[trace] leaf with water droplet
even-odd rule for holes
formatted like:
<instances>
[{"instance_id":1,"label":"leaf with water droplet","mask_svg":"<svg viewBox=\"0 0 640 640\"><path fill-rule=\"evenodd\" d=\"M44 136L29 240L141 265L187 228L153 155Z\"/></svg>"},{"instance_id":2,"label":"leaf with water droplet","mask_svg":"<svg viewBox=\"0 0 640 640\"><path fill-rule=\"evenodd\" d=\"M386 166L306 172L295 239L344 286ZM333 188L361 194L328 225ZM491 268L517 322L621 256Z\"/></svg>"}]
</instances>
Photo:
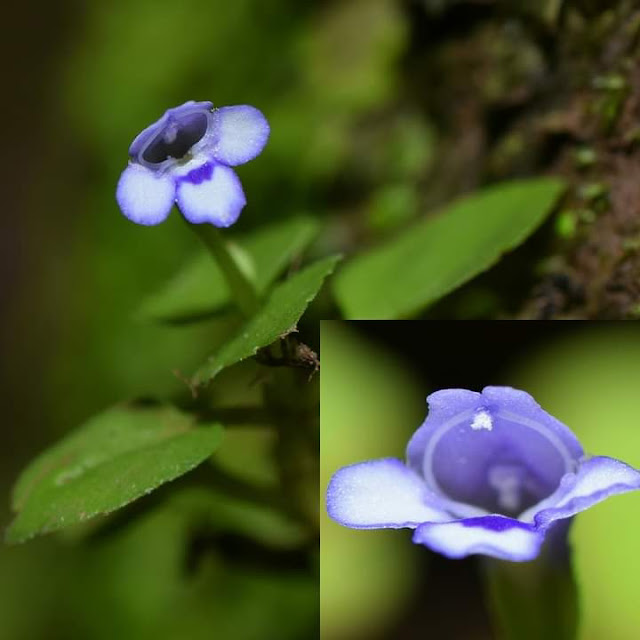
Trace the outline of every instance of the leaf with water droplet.
<instances>
[{"instance_id":1,"label":"leaf with water droplet","mask_svg":"<svg viewBox=\"0 0 640 640\"><path fill-rule=\"evenodd\" d=\"M47 533L117 509L146 494L161 485L182 475L208 458L218 447L222 439L222 427L216 424L195 426L190 416L168 406L116 406L92 418L71 434L35 459L20 475L13 492L13 509L18 513L6 533L6 542L22 542L36 535Z\"/></svg>"}]
</instances>

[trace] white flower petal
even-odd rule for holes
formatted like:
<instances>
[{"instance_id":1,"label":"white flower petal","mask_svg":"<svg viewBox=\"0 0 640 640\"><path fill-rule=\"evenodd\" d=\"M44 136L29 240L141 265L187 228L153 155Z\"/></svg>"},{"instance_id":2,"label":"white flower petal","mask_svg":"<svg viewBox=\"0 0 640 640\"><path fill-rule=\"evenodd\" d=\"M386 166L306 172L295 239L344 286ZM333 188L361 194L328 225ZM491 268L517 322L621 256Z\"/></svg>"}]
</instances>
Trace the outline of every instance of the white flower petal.
<instances>
[{"instance_id":1,"label":"white flower petal","mask_svg":"<svg viewBox=\"0 0 640 640\"><path fill-rule=\"evenodd\" d=\"M413 542L424 545L450 558L460 558L475 554L481 554L512 561L529 561L536 557L544 540L544 534L536 530L533 525L528 525L513 519L496 515L478 517L443 523L423 524L414 533Z\"/></svg>"},{"instance_id":2,"label":"white flower petal","mask_svg":"<svg viewBox=\"0 0 640 640\"><path fill-rule=\"evenodd\" d=\"M426 487L422 479L396 458L386 458L361 463L342 468L333 475L327 490L327 511L330 517L342 525L354 528L414 528L424 522L438 522L450 519L449 515L442 511L430 500Z\"/></svg>"},{"instance_id":3,"label":"white flower petal","mask_svg":"<svg viewBox=\"0 0 640 640\"><path fill-rule=\"evenodd\" d=\"M179 180L177 191L177 202L180 209L186 219L195 224L204 223L210 223L218 227L228 227L236 221L246 203L246 199L239 179L233 170L223 165L209 163L196 169L183 178Z\"/></svg>"},{"instance_id":4,"label":"white flower petal","mask_svg":"<svg viewBox=\"0 0 640 640\"><path fill-rule=\"evenodd\" d=\"M116 193L116 199L121 210L125 216L137 224L148 225L156 225L166 219L174 202L175 188L173 180L167 175L158 176L152 171L140 165L131 163L123 172L118 183Z\"/></svg>"},{"instance_id":5,"label":"white flower petal","mask_svg":"<svg viewBox=\"0 0 640 640\"><path fill-rule=\"evenodd\" d=\"M521 519L532 516L537 527L546 527L555 520L567 518L590 507L612 495L640 489L640 471L616 459L604 456L594 456L582 462L576 474L568 474L562 480L560 488L549 498L522 514Z\"/></svg>"},{"instance_id":6,"label":"white flower petal","mask_svg":"<svg viewBox=\"0 0 640 640\"><path fill-rule=\"evenodd\" d=\"M246 105L219 108L213 112L213 138L216 142L214 153L216 159L227 165L234 166L248 162L257 156L263 149L268 139L270 132L269 124L263 114L256 108Z\"/></svg>"}]
</instances>

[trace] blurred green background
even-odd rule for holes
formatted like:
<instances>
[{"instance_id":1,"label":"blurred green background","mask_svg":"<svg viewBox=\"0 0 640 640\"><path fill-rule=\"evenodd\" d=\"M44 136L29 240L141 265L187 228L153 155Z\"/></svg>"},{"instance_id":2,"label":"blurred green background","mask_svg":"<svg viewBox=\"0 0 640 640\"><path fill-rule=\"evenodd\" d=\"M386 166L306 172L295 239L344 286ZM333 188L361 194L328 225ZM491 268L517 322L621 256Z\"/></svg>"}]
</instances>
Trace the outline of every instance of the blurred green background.
<instances>
[{"instance_id":1,"label":"blurred green background","mask_svg":"<svg viewBox=\"0 0 640 640\"><path fill-rule=\"evenodd\" d=\"M448 0L182 0L63 0L54 4L36 0L5 7L0 40L7 97L2 104L4 206L0 221L1 317L0 356L4 427L0 459L0 524L9 523L9 488L22 467L38 453L91 415L119 400L141 396L182 398L188 392L179 374L189 374L220 342L234 319L217 318L188 328L146 324L135 318L139 305L200 248L175 213L159 227L142 228L120 216L113 193L133 136L168 109L189 99L213 101L215 105L253 104L267 115L273 132L266 150L256 161L238 169L249 202L233 234L303 213L320 217L325 227L311 253L348 252L377 242L421 215L421 211L475 185L477 177L467 176L468 147L460 144L461 165L441 168L452 177L433 193L421 193L424 177L434 165L435 130L422 103L431 83L408 78L424 54L424 43L413 51L416 16L456 4ZM208 556L192 571L187 550L194 522L214 520L224 532L243 533L288 551L295 536L273 516L184 491L135 519L131 528L78 545L75 533L41 539L19 547L0 547L0 639L173 638L239 638L310 638L317 634L317 579L311 572L257 570L238 559ZM335 527L323 529L323 547L342 545L334 557L359 563L357 573L323 574L323 611L328 637L347 637L346 624L372 638L397 617L435 566L454 591L458 577L465 585L473 630L487 628L470 571L436 564L428 572L399 532L356 537ZM335 343L345 380L335 391L352 413L335 436L334 452L324 456L323 484L334 467L367 456L401 454L407 438L424 416L424 395L438 384L432 371L410 373L392 357L370 352L369 344L344 333ZM231 432L217 457L222 467L268 486L273 483L272 435L256 425ZM614 590L611 557L598 553L609 575L596 593L597 574L585 586L585 596L600 603L587 611L588 628L597 630L596 611L620 612L625 598ZM227 406L255 400L254 368L241 366L221 375L214 393ZM319 318L337 314L329 295L321 297L300 329L310 334ZM475 316L500 307L482 287L477 298L463 300L471 309L457 315ZM355 430L347 448L347 430L362 428L362 409L349 402L349 392L367 399L367 449ZM366 578L370 569L385 577L352 587L349 579ZM331 344L327 341L326 371L336 370ZM618 617L632 626L634 610ZM518 31L506 39L519 50ZM622 429L622 423L604 420L611 429ZM618 354L632 360L627 345ZM630 575L631 557L620 575ZM551 380L545 366L539 380ZM592 410L580 424L595 420ZM612 431L606 446L617 443Z\"/></svg>"},{"instance_id":2,"label":"blurred green background","mask_svg":"<svg viewBox=\"0 0 640 640\"><path fill-rule=\"evenodd\" d=\"M249 203L231 235L298 214L321 215L327 225L313 252L320 255L349 244L360 231L358 206L351 206L349 194L395 185L380 201L397 203L393 189L424 165L426 127L423 117L396 109L378 125L372 115L393 103L399 90L399 60L406 43L407 20L401 3L391 0L298 3L294 0L184 0L117 0L90 2L70 1L13 5L2 24L0 44L6 65L5 85L11 89L11 99L3 101L3 134L7 152L2 156L4 205L0 231L2 280L1 372L5 402L6 438L0 475L4 487L32 454L80 421L118 399L143 394L168 395L184 389L172 371L191 372L227 326L221 320L179 329L136 322L135 313L146 296L159 288L200 247L175 214L158 227L146 228L132 224L120 214L114 200L115 184L127 161L127 149L133 137L168 108L189 99L211 100L217 105L250 103L264 111L273 127L269 144L258 160L238 169ZM355 221L342 215L346 206L355 216ZM375 136L391 131L385 144ZM360 152L365 139L369 140L367 153Z\"/></svg>"},{"instance_id":3,"label":"blurred green background","mask_svg":"<svg viewBox=\"0 0 640 640\"><path fill-rule=\"evenodd\" d=\"M239 169L249 203L233 234L300 213L329 215L336 210L329 197L351 152L358 117L390 98L394 76L388 73L402 45L403 22L396 2L300 3L293 0L114 0L98 2L64 1L57 3L17 3L6 9L0 44L6 65L4 83L11 97L3 102L3 153L2 286L1 378L5 411L0 470L0 523L9 523L9 487L25 464L59 437L114 402L138 396L181 398L189 392L175 372L189 375L218 344L229 327L229 319L216 319L187 328L145 324L135 318L139 304L199 248L176 214L155 229L133 225L118 212L113 193L133 136L171 107L190 99L213 101L215 105L253 104L267 115L274 134L259 160ZM193 523L213 518L222 531L246 535L289 550L294 536L270 516L219 502L212 506L183 493L136 518L130 528L80 545L53 536L18 547L0 547L0 639L55 638L212 638L307 638L317 636L318 587L315 572L255 567L239 558L205 556L193 571L188 565ZM218 455L224 467L267 485L273 480L269 435L249 425L230 434ZM221 403L252 402L254 369L242 367L222 376L214 391ZM340 226L333 241L329 232L314 251L319 254L340 243ZM377 174L385 168L378 156Z\"/></svg>"},{"instance_id":4,"label":"blurred green background","mask_svg":"<svg viewBox=\"0 0 640 640\"><path fill-rule=\"evenodd\" d=\"M323 367L321 383L321 494L337 467L374 457L404 456L405 443L426 416L425 396L436 389L458 387L480 390L485 385L509 385L526 390L548 411L574 430L588 453L614 456L640 468L640 393L640 328L636 324L511 322L484 323L356 322L323 321L321 328ZM477 559L451 561L411 544L409 531L361 531L342 528L323 514L321 525L321 637L327 640L445 637L453 640L493 639L477 573ZM581 640L634 640L640 627L638 601L640 494L632 493L610 499L575 517L571 537L580 592L582 619L580 635Z\"/></svg>"}]
</instances>

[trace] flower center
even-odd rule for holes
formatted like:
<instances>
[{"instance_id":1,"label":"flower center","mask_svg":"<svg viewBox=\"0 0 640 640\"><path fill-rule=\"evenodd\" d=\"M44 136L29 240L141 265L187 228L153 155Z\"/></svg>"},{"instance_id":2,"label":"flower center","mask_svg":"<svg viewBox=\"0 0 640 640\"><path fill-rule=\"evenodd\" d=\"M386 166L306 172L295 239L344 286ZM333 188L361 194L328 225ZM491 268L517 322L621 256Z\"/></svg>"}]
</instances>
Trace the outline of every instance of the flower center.
<instances>
[{"instance_id":1,"label":"flower center","mask_svg":"<svg viewBox=\"0 0 640 640\"><path fill-rule=\"evenodd\" d=\"M516 464L501 464L497 463L488 469L487 478L489 486L495 491L486 507L490 510L505 514L517 514L523 511L525 507L530 506L539 501L536 495L539 485L533 477L529 475L523 466Z\"/></svg>"},{"instance_id":2,"label":"flower center","mask_svg":"<svg viewBox=\"0 0 640 640\"><path fill-rule=\"evenodd\" d=\"M185 156L196 143L201 140L207 130L208 122L207 116L203 113L192 113L179 118L171 117L163 129L151 140L142 153L142 159L151 164L160 164L168 159L179 159Z\"/></svg>"},{"instance_id":3,"label":"flower center","mask_svg":"<svg viewBox=\"0 0 640 640\"><path fill-rule=\"evenodd\" d=\"M427 484L448 502L452 511L460 515L485 512L516 516L554 492L564 474L573 470L573 460L565 445L549 428L530 419L501 410L496 411L483 407L475 411L468 411L441 425L430 441L425 452L424 473Z\"/></svg>"}]
</instances>

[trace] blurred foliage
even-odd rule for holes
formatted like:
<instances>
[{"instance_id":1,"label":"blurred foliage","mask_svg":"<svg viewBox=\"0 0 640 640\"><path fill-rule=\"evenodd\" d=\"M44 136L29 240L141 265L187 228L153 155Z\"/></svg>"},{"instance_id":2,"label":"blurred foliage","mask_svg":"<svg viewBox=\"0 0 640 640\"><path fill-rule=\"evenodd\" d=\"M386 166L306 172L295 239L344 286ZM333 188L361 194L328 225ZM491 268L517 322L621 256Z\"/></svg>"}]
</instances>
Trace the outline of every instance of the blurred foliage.
<instances>
[{"instance_id":1,"label":"blurred foliage","mask_svg":"<svg viewBox=\"0 0 640 640\"><path fill-rule=\"evenodd\" d=\"M115 536L72 547L48 539L3 551L2 571L0 575L0 597L2 601L2 637L7 639L72 638L161 638L165 639L210 638L213 628L220 637L263 638L265 629L278 629L278 636L285 638L308 637L315 625L308 622L317 615L317 586L295 572L267 572L222 552L211 552L201 559L195 572L189 570L187 552L192 534L193 510L214 509L210 517L221 531L236 531L248 521L255 527L266 528L265 518L248 518L246 510L223 510L226 502L192 494L177 495L173 501L149 513Z\"/></svg>"},{"instance_id":2,"label":"blurred foliage","mask_svg":"<svg viewBox=\"0 0 640 640\"><path fill-rule=\"evenodd\" d=\"M144 300L138 312L141 319L169 322L183 322L191 319L214 314L230 304L230 292L220 268L204 249L189 262L157 292ZM288 267L291 261L297 258L318 233L318 224L314 219L307 217L297 217L251 234L233 247L240 255L242 262L248 265L249 275L259 293L264 293L279 274Z\"/></svg>"},{"instance_id":3,"label":"blurred foliage","mask_svg":"<svg viewBox=\"0 0 640 640\"><path fill-rule=\"evenodd\" d=\"M331 475L338 467L365 459L395 455L402 457L408 438L423 418L425 389L397 359L365 342L343 324L323 321L321 328L322 357L321 398L321 461L320 486L323 505L325 490ZM367 638L387 627L409 594L415 579L412 557L416 551L403 533L383 531L365 532L342 528L330 520L322 507L321 524L321 638L328 640Z\"/></svg>"}]
</instances>

